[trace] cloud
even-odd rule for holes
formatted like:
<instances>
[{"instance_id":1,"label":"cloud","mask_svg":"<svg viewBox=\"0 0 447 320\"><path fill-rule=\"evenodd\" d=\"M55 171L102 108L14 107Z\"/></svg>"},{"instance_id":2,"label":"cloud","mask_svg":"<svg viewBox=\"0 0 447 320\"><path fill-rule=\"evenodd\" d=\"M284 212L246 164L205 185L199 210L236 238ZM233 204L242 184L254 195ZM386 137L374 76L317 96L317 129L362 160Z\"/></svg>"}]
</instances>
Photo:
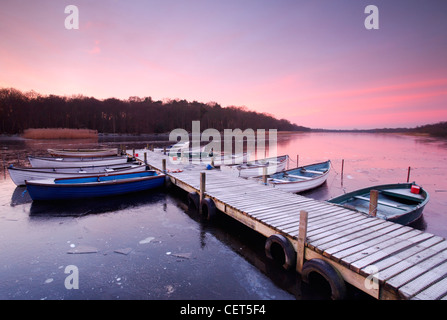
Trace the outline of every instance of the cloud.
<instances>
[{"instance_id":1,"label":"cloud","mask_svg":"<svg viewBox=\"0 0 447 320\"><path fill-rule=\"evenodd\" d=\"M99 42L100 44L99 40L95 40L95 44L93 48L89 50L87 50L88 53L94 55L98 54L102 51L101 50L99 46Z\"/></svg>"}]
</instances>

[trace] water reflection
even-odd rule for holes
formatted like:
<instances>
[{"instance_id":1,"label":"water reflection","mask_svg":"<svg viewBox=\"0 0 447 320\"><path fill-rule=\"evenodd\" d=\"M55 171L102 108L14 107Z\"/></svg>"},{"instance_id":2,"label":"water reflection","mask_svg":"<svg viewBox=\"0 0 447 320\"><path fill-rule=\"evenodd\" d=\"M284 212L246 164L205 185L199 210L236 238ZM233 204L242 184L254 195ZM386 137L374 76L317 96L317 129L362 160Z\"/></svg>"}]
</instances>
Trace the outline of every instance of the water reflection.
<instances>
[{"instance_id":1,"label":"water reflection","mask_svg":"<svg viewBox=\"0 0 447 320\"><path fill-rule=\"evenodd\" d=\"M28 192L27 191L26 187L22 186L21 187L17 187L15 188L11 198L11 206L14 207L18 205L21 205L33 202Z\"/></svg>"},{"instance_id":2,"label":"water reflection","mask_svg":"<svg viewBox=\"0 0 447 320\"><path fill-rule=\"evenodd\" d=\"M71 216L78 217L93 214L100 214L124 210L144 205L163 202L164 210L166 212L166 193L159 191L145 191L141 192L111 197L98 198L78 200L50 201L32 201L30 212L30 217L55 216Z\"/></svg>"}]
</instances>

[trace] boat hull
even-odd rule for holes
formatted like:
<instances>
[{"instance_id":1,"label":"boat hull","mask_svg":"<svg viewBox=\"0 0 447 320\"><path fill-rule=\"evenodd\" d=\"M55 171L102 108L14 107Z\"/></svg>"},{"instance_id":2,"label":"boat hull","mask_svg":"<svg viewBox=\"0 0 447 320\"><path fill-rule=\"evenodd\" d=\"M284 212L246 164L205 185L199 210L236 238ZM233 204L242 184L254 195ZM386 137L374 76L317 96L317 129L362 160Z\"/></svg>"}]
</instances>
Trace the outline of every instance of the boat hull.
<instances>
[{"instance_id":1,"label":"boat hull","mask_svg":"<svg viewBox=\"0 0 447 320\"><path fill-rule=\"evenodd\" d=\"M67 200L92 198L113 196L130 193L148 190L160 187L164 185L165 178L165 174L158 174L152 171L146 171L141 173L121 174L105 176L100 176L100 181L94 181L99 176L92 176L84 178L72 178L56 179L52 181L48 180L30 181L26 183L32 201Z\"/></svg>"},{"instance_id":2,"label":"boat hull","mask_svg":"<svg viewBox=\"0 0 447 320\"><path fill-rule=\"evenodd\" d=\"M40 157L32 157L28 157L30 163L32 167L54 167L58 168L65 167L78 167L97 166L114 165L126 163L128 160L127 156L119 156L99 158L62 158Z\"/></svg>"},{"instance_id":3,"label":"boat hull","mask_svg":"<svg viewBox=\"0 0 447 320\"><path fill-rule=\"evenodd\" d=\"M417 195L410 192L411 187L417 185L413 183L403 183L399 184L393 184L374 186L354 191L332 199L327 201L336 204L365 213L369 213L369 194L371 190L379 190L379 199L377 209L377 217L403 225L407 225L417 220L422 216L424 207L429 202L429 195L422 187Z\"/></svg>"},{"instance_id":4,"label":"boat hull","mask_svg":"<svg viewBox=\"0 0 447 320\"><path fill-rule=\"evenodd\" d=\"M128 173L137 172L142 172L146 170L146 165L135 165L125 165L105 166L89 167L51 168L21 168L9 167L8 169L10 177L17 186L22 186L26 184L26 181L53 179L73 177L79 177L88 176L94 174Z\"/></svg>"}]
</instances>

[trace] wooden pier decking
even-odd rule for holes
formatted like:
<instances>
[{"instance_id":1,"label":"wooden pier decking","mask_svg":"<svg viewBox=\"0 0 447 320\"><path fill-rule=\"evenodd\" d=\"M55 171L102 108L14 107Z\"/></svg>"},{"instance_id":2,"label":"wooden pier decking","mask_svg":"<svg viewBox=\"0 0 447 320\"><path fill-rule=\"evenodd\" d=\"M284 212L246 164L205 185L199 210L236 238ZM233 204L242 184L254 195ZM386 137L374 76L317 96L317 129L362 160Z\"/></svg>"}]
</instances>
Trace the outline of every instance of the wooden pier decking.
<instances>
[{"instance_id":1,"label":"wooden pier decking","mask_svg":"<svg viewBox=\"0 0 447 320\"><path fill-rule=\"evenodd\" d=\"M147 150L136 150L137 158L143 162L146 156L149 165L156 170L162 171L162 159L166 159L167 173L172 183L187 192L200 193L200 172L206 172L206 185L203 196L212 200L217 209L267 237L280 234L287 239L304 262L314 259L320 259L332 266L345 281L377 299L398 299L447 300L447 241L442 237L373 217L323 201L319 201L265 186L255 181L235 177L216 169L206 170L204 165L172 164L162 152L154 152ZM304 224L300 224L301 211L307 212L307 229L304 236L305 242L300 242L299 236ZM181 168L183 172L171 172ZM132 156L132 151L127 153Z\"/></svg>"}]
</instances>

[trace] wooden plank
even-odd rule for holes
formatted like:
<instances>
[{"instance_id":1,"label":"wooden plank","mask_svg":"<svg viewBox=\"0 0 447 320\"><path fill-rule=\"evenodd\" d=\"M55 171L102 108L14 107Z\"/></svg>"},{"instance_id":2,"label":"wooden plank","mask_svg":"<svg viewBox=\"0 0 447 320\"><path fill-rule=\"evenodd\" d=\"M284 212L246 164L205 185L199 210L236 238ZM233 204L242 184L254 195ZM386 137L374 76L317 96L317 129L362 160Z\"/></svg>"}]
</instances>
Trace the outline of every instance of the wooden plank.
<instances>
[{"instance_id":1,"label":"wooden plank","mask_svg":"<svg viewBox=\"0 0 447 320\"><path fill-rule=\"evenodd\" d=\"M265 197L261 197L259 198L253 198L243 199L236 201L225 201L230 204L231 204L236 207L243 209L246 208L257 206L259 207L260 204L264 204L265 203L269 204L270 207L274 207L278 205L273 201L271 201L275 198Z\"/></svg>"},{"instance_id":2,"label":"wooden plank","mask_svg":"<svg viewBox=\"0 0 447 320\"><path fill-rule=\"evenodd\" d=\"M231 190L231 192L235 192L235 194L230 195L220 194L220 195L213 192L211 193L222 201L230 203L235 203L253 202L257 200L258 199L270 199L273 203L275 198L273 195L260 195L259 193L255 192L244 192L244 189L239 189L241 190L235 189L237 190Z\"/></svg>"},{"instance_id":3,"label":"wooden plank","mask_svg":"<svg viewBox=\"0 0 447 320\"><path fill-rule=\"evenodd\" d=\"M287 207L287 209L291 209L290 208L298 210L307 203L311 203L310 198L309 200L301 202L287 202L285 203L277 204L277 210L273 209L260 209L252 210L251 209L250 214L254 216L260 217L263 215L268 215L273 212L277 212L286 208L283 207Z\"/></svg>"},{"instance_id":4,"label":"wooden plank","mask_svg":"<svg viewBox=\"0 0 447 320\"><path fill-rule=\"evenodd\" d=\"M351 264L350 268L360 273L362 269L370 265L372 265L385 258L404 249L411 248L416 244L425 240L431 237L431 235L423 233L407 239L403 241L393 244L382 249L361 259L356 261ZM407 233L404 235L408 235L411 233Z\"/></svg>"},{"instance_id":5,"label":"wooden plank","mask_svg":"<svg viewBox=\"0 0 447 320\"><path fill-rule=\"evenodd\" d=\"M313 222L309 224L308 230L322 229L317 232L323 232L322 228L326 228L325 227L329 228L335 224L337 222L334 219L338 219L340 216L339 214L334 216L333 216L334 220L329 217L320 220L316 222L312 221ZM291 234L294 234L298 232L298 227L296 223L292 223L284 227L284 231ZM350 216L342 216L344 220L345 219L349 219L352 217Z\"/></svg>"},{"instance_id":6,"label":"wooden plank","mask_svg":"<svg viewBox=\"0 0 447 320\"><path fill-rule=\"evenodd\" d=\"M309 225L309 230L313 230L329 225L331 225L337 221L348 219L352 217L358 217L359 215L348 212L342 210L340 211L335 211L330 213L326 215L322 215L314 218L313 212L310 212ZM298 231L297 225L292 224L286 228L287 232L294 233Z\"/></svg>"},{"instance_id":7,"label":"wooden plank","mask_svg":"<svg viewBox=\"0 0 447 320\"><path fill-rule=\"evenodd\" d=\"M348 226L353 222L352 219L359 220L364 223L368 220L363 216L355 213L347 212L338 212L335 216L330 216L314 221L312 221L309 227L309 235L316 236L317 234L327 232L328 230L336 228L340 226Z\"/></svg>"},{"instance_id":8,"label":"wooden plank","mask_svg":"<svg viewBox=\"0 0 447 320\"><path fill-rule=\"evenodd\" d=\"M379 236L395 230L397 229L401 229L402 226L397 224L391 224L389 223L384 225L380 224L378 229L371 228L373 232L367 232L364 234L360 233L360 237L355 237L344 242L336 243L328 248L324 247L324 255L334 259L338 259L334 255L338 253L355 247L368 242L375 239Z\"/></svg>"},{"instance_id":9,"label":"wooden plank","mask_svg":"<svg viewBox=\"0 0 447 320\"><path fill-rule=\"evenodd\" d=\"M272 218L279 215L283 215L284 213L289 214L296 214L297 208L296 210L297 206L295 203L285 204L284 206L278 207L278 209L255 210L255 211L250 210L250 215L259 219L268 218Z\"/></svg>"},{"instance_id":10,"label":"wooden plank","mask_svg":"<svg viewBox=\"0 0 447 320\"><path fill-rule=\"evenodd\" d=\"M340 228L350 228L349 223L354 223L360 220L362 220L362 217L356 216L355 215L338 222L334 222L337 220L329 220L324 223L325 224L312 225L314 224L309 224L308 229L308 234L309 242L313 243L314 239L315 241L316 234L323 233L330 230ZM296 225L296 223L290 223L289 221L289 223L278 226L281 228L288 227L291 225Z\"/></svg>"},{"instance_id":11,"label":"wooden plank","mask_svg":"<svg viewBox=\"0 0 447 320\"><path fill-rule=\"evenodd\" d=\"M411 232L405 229L398 229L389 234L382 236L378 242L376 241L374 244L370 243L370 245L357 252L353 253L348 256L343 257L343 264L350 267L355 268L354 262L364 259L365 257L371 260L373 259L369 258L374 254L379 251L386 251L388 247L392 247L401 249L406 247L410 244L402 237ZM394 235L390 235L394 233Z\"/></svg>"},{"instance_id":12,"label":"wooden plank","mask_svg":"<svg viewBox=\"0 0 447 320\"><path fill-rule=\"evenodd\" d=\"M263 208L261 209L252 208L249 210L247 210L247 214L248 213L251 215L261 219L260 214L263 213L267 213L267 217L270 213L275 212L277 212L282 210L285 208L290 209L290 205L292 205L294 209L299 210L301 207L296 206L296 204L284 203L283 204L277 205L276 206L276 207Z\"/></svg>"},{"instance_id":13,"label":"wooden plank","mask_svg":"<svg viewBox=\"0 0 447 320\"><path fill-rule=\"evenodd\" d=\"M419 300L437 300L447 295L447 277L438 282L434 283L423 290L413 297L410 299Z\"/></svg>"},{"instance_id":14,"label":"wooden plank","mask_svg":"<svg viewBox=\"0 0 447 320\"><path fill-rule=\"evenodd\" d=\"M444 263L447 259L447 251L446 250L436 253L428 258L408 268L404 271L391 278L386 281L386 285L395 289L398 289L407 283L417 278L438 265Z\"/></svg>"},{"instance_id":15,"label":"wooden plank","mask_svg":"<svg viewBox=\"0 0 447 320\"><path fill-rule=\"evenodd\" d=\"M386 268L380 268L380 280L386 282L386 284L393 285L392 281L387 284L388 280L407 270L408 269L413 267L425 260L447 249L447 242L443 241L433 246L427 248L423 248L415 254L405 257L400 261ZM399 280L394 280L394 285L398 283ZM406 277L402 273L401 278Z\"/></svg>"},{"instance_id":16,"label":"wooden plank","mask_svg":"<svg viewBox=\"0 0 447 320\"><path fill-rule=\"evenodd\" d=\"M349 256L351 256L375 246L397 235L410 231L402 226L398 225L399 227L389 233L385 234L378 234L373 238L365 242L362 242L358 244L337 252L332 253L332 258L346 266L349 266L350 262L356 260L352 260L352 257L346 261ZM363 253L366 254L368 253Z\"/></svg>"},{"instance_id":17,"label":"wooden plank","mask_svg":"<svg viewBox=\"0 0 447 320\"><path fill-rule=\"evenodd\" d=\"M270 224L275 224L276 222L277 221L282 220L286 217L290 217L293 221L298 221L298 212L299 212L296 206L297 205L287 205L289 206L280 207L278 212L277 208L273 209L269 209L268 211L263 211L262 214L252 214L250 211L250 215L258 219L260 219ZM314 219L316 215L315 214L310 218L307 219L309 220ZM324 212L320 211L318 211L319 213L324 214ZM306 209L305 207L301 207L301 209Z\"/></svg>"},{"instance_id":18,"label":"wooden plank","mask_svg":"<svg viewBox=\"0 0 447 320\"><path fill-rule=\"evenodd\" d=\"M377 238L378 234L383 234L400 228L401 226L397 224L393 224L387 223L383 221L384 223L379 224L363 231L357 233L351 238L346 239L342 238L342 240L337 240L330 242L321 245L321 249L325 252L323 254L328 257L332 257L335 253L352 248L362 243L364 243Z\"/></svg>"},{"instance_id":19,"label":"wooden plank","mask_svg":"<svg viewBox=\"0 0 447 320\"><path fill-rule=\"evenodd\" d=\"M441 280L447 276L447 261L444 261L443 263L433 268L399 288L399 294L405 298L409 299L418 293L424 290L436 282Z\"/></svg>"},{"instance_id":20,"label":"wooden plank","mask_svg":"<svg viewBox=\"0 0 447 320\"><path fill-rule=\"evenodd\" d=\"M312 204L310 203L309 205L305 205L297 206L294 207L291 215L292 219L296 216L298 216L298 215L301 210L312 211L319 208L318 204ZM277 220L275 217L267 216L263 216L262 219L267 222L273 222Z\"/></svg>"},{"instance_id":21,"label":"wooden plank","mask_svg":"<svg viewBox=\"0 0 447 320\"><path fill-rule=\"evenodd\" d=\"M324 252L325 249L340 243L340 241L346 242L352 239L358 238L361 234L365 234L365 232L374 232L377 228L373 229L373 227L379 225L383 225L383 221L379 219L369 219L365 222L354 226L345 230L340 231L323 238L319 238L315 237L312 241L312 245L317 247Z\"/></svg>"},{"instance_id":22,"label":"wooden plank","mask_svg":"<svg viewBox=\"0 0 447 320\"><path fill-rule=\"evenodd\" d=\"M406 250L401 251L387 258L375 263L375 266L381 271L382 275L385 270L389 270L392 266L395 266L400 263L407 261L408 258L413 257L420 257L420 255L423 251L427 251L428 248L432 247L437 244L441 243L444 239L440 237L432 235L431 237L425 240ZM398 266L392 275L396 274L404 270ZM445 248L447 248L447 241L445 244Z\"/></svg>"},{"instance_id":23,"label":"wooden plank","mask_svg":"<svg viewBox=\"0 0 447 320\"><path fill-rule=\"evenodd\" d=\"M352 230L355 226L359 226L365 223L362 217L354 217L338 223L334 223L326 226L326 227L316 229L312 231L308 231L308 235L309 241L314 247L318 247L313 243L317 241L323 242L330 241L340 237L347 231Z\"/></svg>"},{"instance_id":24,"label":"wooden plank","mask_svg":"<svg viewBox=\"0 0 447 320\"><path fill-rule=\"evenodd\" d=\"M248 192L246 187L234 187L230 189L226 189L225 192L220 192L210 191L210 193L211 193L223 201L228 201L226 202L235 201L245 200L248 198L256 197L269 196L273 198L271 199L275 199L275 196L273 195L261 193L260 192L255 190L249 190Z\"/></svg>"}]
</instances>

